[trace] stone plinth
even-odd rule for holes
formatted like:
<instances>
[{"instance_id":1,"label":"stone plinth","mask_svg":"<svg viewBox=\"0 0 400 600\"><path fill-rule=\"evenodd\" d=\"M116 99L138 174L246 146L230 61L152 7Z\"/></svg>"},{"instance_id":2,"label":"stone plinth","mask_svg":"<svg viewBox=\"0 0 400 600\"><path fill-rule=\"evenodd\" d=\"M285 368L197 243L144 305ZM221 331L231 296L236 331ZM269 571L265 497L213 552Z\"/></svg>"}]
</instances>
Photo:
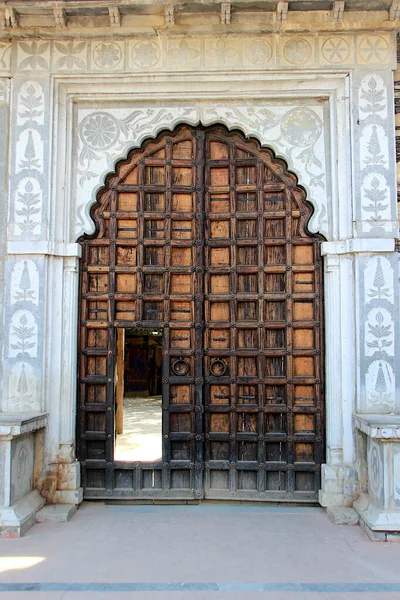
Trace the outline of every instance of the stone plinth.
<instances>
[{"instance_id":1,"label":"stone plinth","mask_svg":"<svg viewBox=\"0 0 400 600\"><path fill-rule=\"evenodd\" d=\"M42 413L0 413L0 480L6 484L0 487L0 537L19 537L34 524L36 512L44 505L45 500L35 489L35 472L40 471L41 465L42 432L47 422L47 415Z\"/></svg>"},{"instance_id":2,"label":"stone plinth","mask_svg":"<svg viewBox=\"0 0 400 600\"><path fill-rule=\"evenodd\" d=\"M361 521L369 535L375 539L385 539L400 537L400 415L356 415L354 419L356 428L366 437L366 455L364 459L367 477L366 486L366 493L362 493L353 506L360 516Z\"/></svg>"}]
</instances>

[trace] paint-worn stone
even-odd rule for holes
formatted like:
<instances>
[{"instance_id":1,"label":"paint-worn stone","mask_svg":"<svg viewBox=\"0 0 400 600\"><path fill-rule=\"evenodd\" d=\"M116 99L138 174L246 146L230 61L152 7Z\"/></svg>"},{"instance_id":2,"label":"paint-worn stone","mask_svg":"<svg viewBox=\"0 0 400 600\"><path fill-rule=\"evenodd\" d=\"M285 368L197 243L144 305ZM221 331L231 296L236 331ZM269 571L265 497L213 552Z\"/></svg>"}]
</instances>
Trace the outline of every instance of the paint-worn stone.
<instances>
[{"instance_id":1,"label":"paint-worn stone","mask_svg":"<svg viewBox=\"0 0 400 600\"><path fill-rule=\"evenodd\" d=\"M359 517L357 513L353 508L343 507L327 507L327 513L330 519L334 524L339 525L359 525Z\"/></svg>"},{"instance_id":2,"label":"paint-worn stone","mask_svg":"<svg viewBox=\"0 0 400 600\"><path fill-rule=\"evenodd\" d=\"M76 512L77 509L75 504L55 504L51 505L47 504L36 514L36 522L40 523L48 521L53 522L65 522L69 521Z\"/></svg>"}]
</instances>

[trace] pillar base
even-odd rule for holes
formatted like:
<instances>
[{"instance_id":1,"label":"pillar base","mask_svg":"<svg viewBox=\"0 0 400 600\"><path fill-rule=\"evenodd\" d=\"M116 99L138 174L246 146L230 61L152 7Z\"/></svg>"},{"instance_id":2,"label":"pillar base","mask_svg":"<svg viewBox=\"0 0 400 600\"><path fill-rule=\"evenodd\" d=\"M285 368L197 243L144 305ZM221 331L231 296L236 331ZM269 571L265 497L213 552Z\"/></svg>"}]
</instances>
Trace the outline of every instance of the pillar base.
<instances>
[{"instance_id":1,"label":"pillar base","mask_svg":"<svg viewBox=\"0 0 400 600\"><path fill-rule=\"evenodd\" d=\"M360 520L369 536L373 539L387 541L389 536L384 534L391 534L391 537L400 541L400 510L388 510L380 508L376 505L371 497L367 494L361 494L359 498L354 504L354 508L360 516Z\"/></svg>"},{"instance_id":2,"label":"pillar base","mask_svg":"<svg viewBox=\"0 0 400 600\"><path fill-rule=\"evenodd\" d=\"M80 463L76 461L71 462L63 462L51 463L48 468L46 474L41 483L40 492L49 504L72 504L76 505L81 503L83 499L83 489L80 485Z\"/></svg>"},{"instance_id":3,"label":"pillar base","mask_svg":"<svg viewBox=\"0 0 400 600\"><path fill-rule=\"evenodd\" d=\"M28 529L34 525L36 518L36 514L44 505L46 501L35 489L9 507L0 507L0 537L11 538L20 538Z\"/></svg>"},{"instance_id":4,"label":"pillar base","mask_svg":"<svg viewBox=\"0 0 400 600\"><path fill-rule=\"evenodd\" d=\"M351 467L340 465L332 465L324 464L321 468L321 488L318 499L322 507L351 507L355 498L357 497L358 488L357 481L357 476L355 470Z\"/></svg>"}]
</instances>

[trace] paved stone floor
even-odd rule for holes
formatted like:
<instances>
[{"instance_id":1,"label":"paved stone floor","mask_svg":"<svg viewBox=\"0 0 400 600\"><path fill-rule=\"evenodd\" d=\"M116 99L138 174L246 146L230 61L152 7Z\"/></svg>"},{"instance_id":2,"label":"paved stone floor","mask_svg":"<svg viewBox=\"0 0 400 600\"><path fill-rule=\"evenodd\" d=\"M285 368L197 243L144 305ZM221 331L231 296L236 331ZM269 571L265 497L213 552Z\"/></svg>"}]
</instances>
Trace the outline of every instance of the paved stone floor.
<instances>
[{"instance_id":1,"label":"paved stone floor","mask_svg":"<svg viewBox=\"0 0 400 600\"><path fill-rule=\"evenodd\" d=\"M83 503L78 512L69 523L45 523L36 525L21 539L0 541L0 600L118 600L258 600L373 600L400 599L400 543L372 543L359 527L332 525L322 508L294 507L271 507L228 504L175 505L107 505L100 503Z\"/></svg>"},{"instance_id":2,"label":"paved stone floor","mask_svg":"<svg viewBox=\"0 0 400 600\"><path fill-rule=\"evenodd\" d=\"M117 436L115 456L115 460L138 461L148 461L161 460L162 450L162 401L161 396L150 396L146 397L124 397L123 405L124 405L123 433Z\"/></svg>"}]
</instances>

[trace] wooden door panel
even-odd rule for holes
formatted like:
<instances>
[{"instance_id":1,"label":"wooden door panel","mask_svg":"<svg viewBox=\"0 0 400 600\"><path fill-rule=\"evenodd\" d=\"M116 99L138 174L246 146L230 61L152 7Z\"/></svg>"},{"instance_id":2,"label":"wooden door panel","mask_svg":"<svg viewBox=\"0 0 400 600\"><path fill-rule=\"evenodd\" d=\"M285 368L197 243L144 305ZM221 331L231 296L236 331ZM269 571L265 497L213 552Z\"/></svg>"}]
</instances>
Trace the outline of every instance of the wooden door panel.
<instances>
[{"instance_id":1,"label":"wooden door panel","mask_svg":"<svg viewBox=\"0 0 400 600\"><path fill-rule=\"evenodd\" d=\"M81 313L82 317L80 370L82 374L80 396L81 407L79 425L83 480L87 496L193 497L201 493L201 470L194 467L202 463L201 423L201 361L195 351L201 344L201 331L194 326L202 321L202 307L194 301L202 289L202 254L196 245L201 238L202 219L195 218L202 212L201 198L203 142L204 134L194 135L191 129L183 127L176 135L168 136L147 143L144 150L134 152L128 161L120 163L116 174L108 178L107 189L101 196L93 214L97 227L97 237L83 239L83 264L81 282ZM149 465L127 463L123 465L113 462L114 432L114 392L115 330L119 327L141 328L163 327L163 459L161 463Z\"/></svg>"},{"instance_id":2,"label":"wooden door panel","mask_svg":"<svg viewBox=\"0 0 400 600\"><path fill-rule=\"evenodd\" d=\"M206 382L204 393L205 411L205 459L206 463L205 494L211 498L311 500L316 498L322 448L321 332L321 291L318 236L313 239L308 235L304 225L311 212L294 176L285 171L285 166L253 142L245 142L240 134L227 134L223 128L213 128L206 136L205 194L205 211L211 223L205 229L205 348L204 371ZM212 372L212 364L227 364L223 373Z\"/></svg>"},{"instance_id":3,"label":"wooden door panel","mask_svg":"<svg viewBox=\"0 0 400 600\"><path fill-rule=\"evenodd\" d=\"M132 153L107 180L93 211L97 234L82 239L80 358L78 441L86 497L158 498L229 498L258 500L315 501L323 452L322 287L319 245L321 237L308 234L307 224L311 211L293 173L256 142L218 126L208 128L181 126L173 133L165 133ZM114 397L116 328L163 328L163 457L160 463L114 463Z\"/></svg>"}]
</instances>

